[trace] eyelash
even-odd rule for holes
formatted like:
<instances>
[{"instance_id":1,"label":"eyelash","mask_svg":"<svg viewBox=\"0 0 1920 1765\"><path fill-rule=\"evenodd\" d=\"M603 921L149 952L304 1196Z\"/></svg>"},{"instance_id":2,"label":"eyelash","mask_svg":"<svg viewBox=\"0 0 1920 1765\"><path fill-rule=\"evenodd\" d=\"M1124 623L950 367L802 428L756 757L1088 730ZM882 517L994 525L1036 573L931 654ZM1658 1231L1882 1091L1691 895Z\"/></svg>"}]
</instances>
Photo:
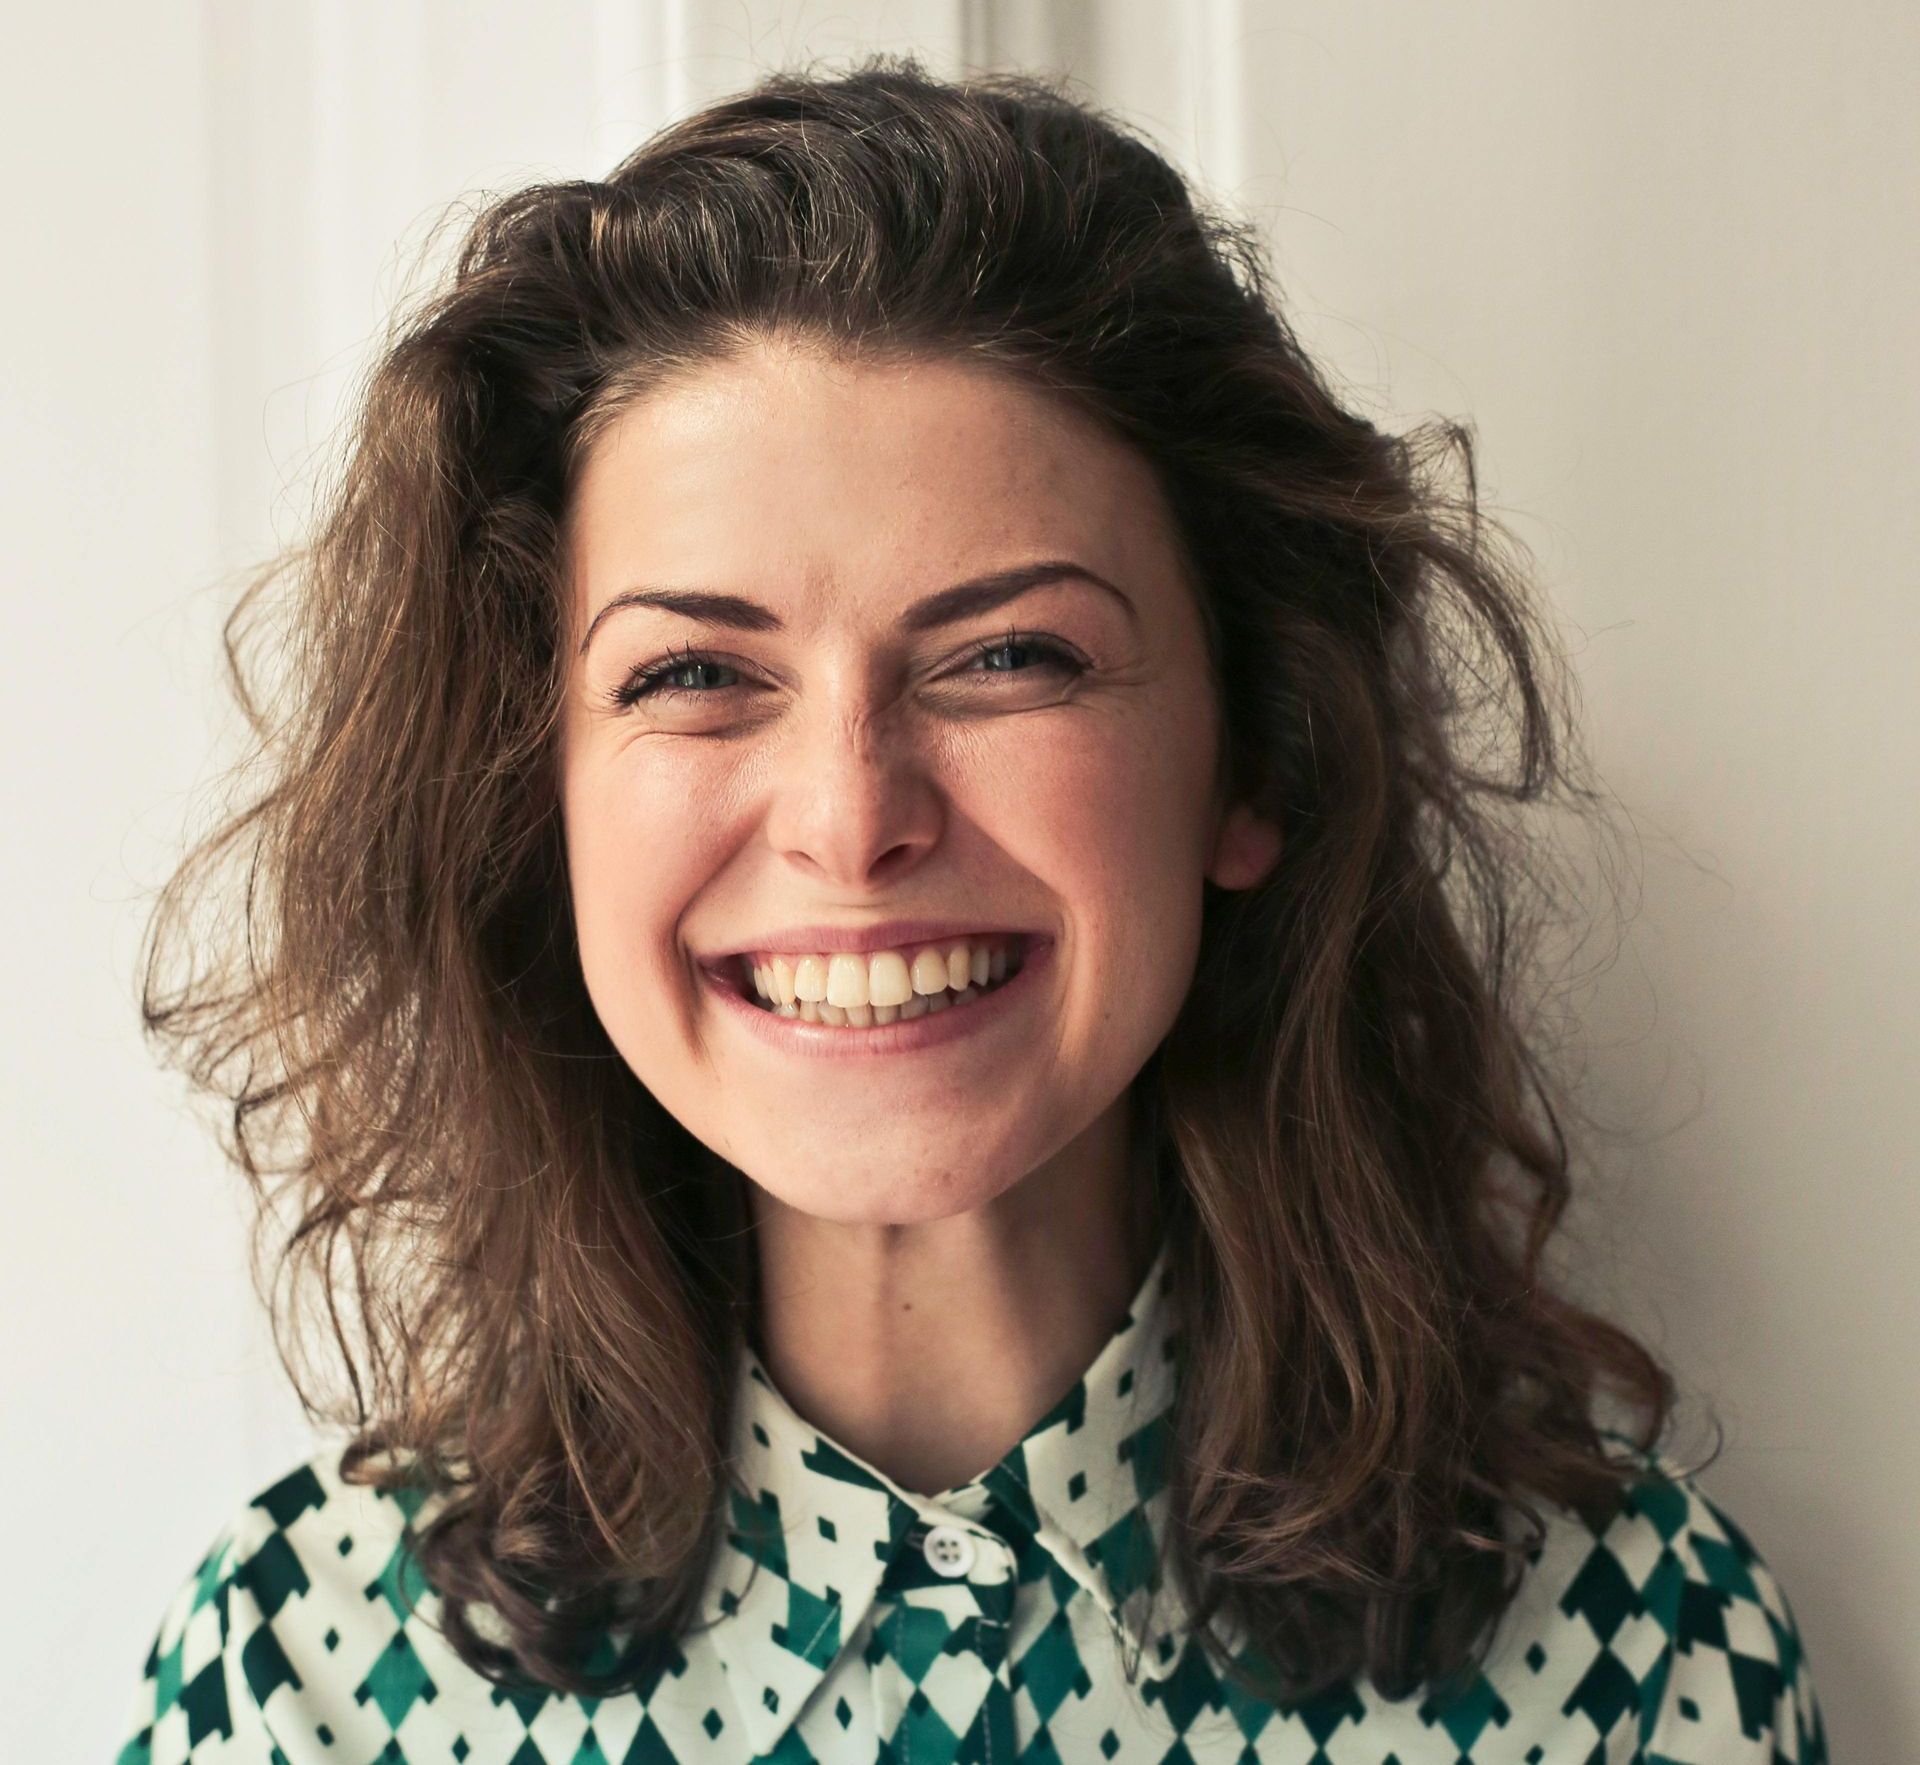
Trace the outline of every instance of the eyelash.
<instances>
[{"instance_id":1,"label":"eyelash","mask_svg":"<svg viewBox=\"0 0 1920 1765\"><path fill-rule=\"evenodd\" d=\"M609 696L615 709L625 709L644 698L712 697L726 688L697 689L667 686L663 683L689 666L707 665L741 672L732 664L690 648L634 670ZM1036 650L1051 658L1041 669L1071 678L1085 672L1085 665L1060 645L1042 637L1012 631L975 648L968 658L968 664L1008 648ZM1029 673L1030 669L983 670L987 673Z\"/></svg>"}]
</instances>

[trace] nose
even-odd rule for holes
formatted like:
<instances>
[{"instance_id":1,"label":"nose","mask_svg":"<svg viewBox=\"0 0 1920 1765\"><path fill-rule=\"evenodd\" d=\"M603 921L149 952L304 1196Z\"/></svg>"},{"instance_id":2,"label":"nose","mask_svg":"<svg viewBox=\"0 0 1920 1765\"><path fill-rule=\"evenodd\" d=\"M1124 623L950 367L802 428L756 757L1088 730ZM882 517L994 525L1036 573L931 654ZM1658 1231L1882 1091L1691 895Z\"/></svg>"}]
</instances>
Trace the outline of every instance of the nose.
<instances>
[{"instance_id":1,"label":"nose","mask_svg":"<svg viewBox=\"0 0 1920 1765\"><path fill-rule=\"evenodd\" d=\"M795 714L794 728L768 778L766 836L777 853L815 880L853 893L891 885L910 873L938 840L944 821L943 798L931 768L902 722L874 712L870 704L839 701Z\"/></svg>"}]
</instances>

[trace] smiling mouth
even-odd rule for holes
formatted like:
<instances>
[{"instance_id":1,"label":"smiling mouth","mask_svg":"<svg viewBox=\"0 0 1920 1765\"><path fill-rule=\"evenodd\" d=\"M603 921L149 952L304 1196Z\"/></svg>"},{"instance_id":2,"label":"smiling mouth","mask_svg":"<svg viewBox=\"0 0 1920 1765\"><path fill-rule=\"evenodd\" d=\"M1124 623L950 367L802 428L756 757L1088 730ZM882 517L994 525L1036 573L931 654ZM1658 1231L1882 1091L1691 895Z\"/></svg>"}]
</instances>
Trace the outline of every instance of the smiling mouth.
<instances>
[{"instance_id":1,"label":"smiling mouth","mask_svg":"<svg viewBox=\"0 0 1920 1765\"><path fill-rule=\"evenodd\" d=\"M969 1004L995 990L1021 971L1027 950L1027 934L990 933L897 950L803 955L742 953L725 964L726 979L741 996L770 1015L846 1028L864 1028L912 1019Z\"/></svg>"}]
</instances>

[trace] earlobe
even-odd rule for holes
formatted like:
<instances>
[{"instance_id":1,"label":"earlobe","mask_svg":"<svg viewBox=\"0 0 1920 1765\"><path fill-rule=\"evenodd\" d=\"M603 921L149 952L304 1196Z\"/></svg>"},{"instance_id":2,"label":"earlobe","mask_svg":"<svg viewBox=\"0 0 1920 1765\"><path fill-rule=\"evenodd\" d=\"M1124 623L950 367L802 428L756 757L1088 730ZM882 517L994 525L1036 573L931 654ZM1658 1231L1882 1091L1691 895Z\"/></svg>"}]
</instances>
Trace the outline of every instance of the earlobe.
<instances>
[{"instance_id":1,"label":"earlobe","mask_svg":"<svg viewBox=\"0 0 1920 1765\"><path fill-rule=\"evenodd\" d=\"M1253 887L1268 875L1278 859L1281 846L1280 830L1274 823L1243 805L1234 806L1222 819L1216 831L1206 876L1219 887L1235 890Z\"/></svg>"}]
</instances>

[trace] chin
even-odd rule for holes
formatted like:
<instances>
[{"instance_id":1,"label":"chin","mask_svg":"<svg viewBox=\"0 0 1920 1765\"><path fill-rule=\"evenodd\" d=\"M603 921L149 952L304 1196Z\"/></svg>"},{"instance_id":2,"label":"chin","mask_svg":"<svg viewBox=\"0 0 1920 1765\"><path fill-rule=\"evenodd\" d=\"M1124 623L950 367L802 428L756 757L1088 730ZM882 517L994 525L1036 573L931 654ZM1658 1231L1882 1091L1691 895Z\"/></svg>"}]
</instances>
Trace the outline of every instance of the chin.
<instances>
[{"instance_id":1,"label":"chin","mask_svg":"<svg viewBox=\"0 0 1920 1765\"><path fill-rule=\"evenodd\" d=\"M886 1160L836 1160L824 1153L796 1152L765 1167L752 1162L739 1165L749 1179L786 1207L810 1217L848 1224L913 1225L937 1220L986 1206L1011 1186L1002 1167L969 1159L963 1166L941 1166L922 1154Z\"/></svg>"}]
</instances>

